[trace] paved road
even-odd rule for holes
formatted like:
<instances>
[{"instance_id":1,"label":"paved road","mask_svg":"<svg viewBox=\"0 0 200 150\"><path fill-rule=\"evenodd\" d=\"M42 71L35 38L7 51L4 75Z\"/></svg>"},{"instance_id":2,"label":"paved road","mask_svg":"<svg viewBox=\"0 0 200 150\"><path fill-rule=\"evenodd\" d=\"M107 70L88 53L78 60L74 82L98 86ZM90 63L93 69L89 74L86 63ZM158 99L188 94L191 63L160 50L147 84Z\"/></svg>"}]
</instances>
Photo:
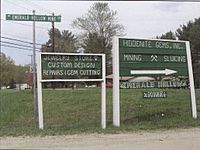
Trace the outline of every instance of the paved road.
<instances>
[{"instance_id":1,"label":"paved road","mask_svg":"<svg viewBox=\"0 0 200 150\"><path fill-rule=\"evenodd\" d=\"M159 131L141 132L133 133L111 134L85 134L77 135L57 136L35 137L1 137L0 140L1 149L14 149L12 148L21 149L55 149L78 150L200 150L200 128L193 128L191 129L182 129L163 131Z\"/></svg>"}]
</instances>

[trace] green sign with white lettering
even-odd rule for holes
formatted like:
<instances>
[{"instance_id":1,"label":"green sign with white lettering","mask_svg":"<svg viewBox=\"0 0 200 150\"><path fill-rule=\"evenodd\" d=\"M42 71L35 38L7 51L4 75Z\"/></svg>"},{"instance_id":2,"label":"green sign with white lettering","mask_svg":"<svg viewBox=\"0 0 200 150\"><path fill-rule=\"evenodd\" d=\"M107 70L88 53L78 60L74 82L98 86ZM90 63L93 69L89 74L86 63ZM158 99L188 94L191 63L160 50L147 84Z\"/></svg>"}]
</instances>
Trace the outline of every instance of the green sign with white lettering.
<instances>
[{"instance_id":1,"label":"green sign with white lettering","mask_svg":"<svg viewBox=\"0 0 200 150\"><path fill-rule=\"evenodd\" d=\"M181 41L153 40L133 39L123 38L119 38L119 59L120 63L119 64L119 68L120 76L134 76L145 75L158 76L167 75L184 76L188 76L187 61L186 50L186 46L185 42Z\"/></svg>"},{"instance_id":2,"label":"green sign with white lettering","mask_svg":"<svg viewBox=\"0 0 200 150\"><path fill-rule=\"evenodd\" d=\"M6 20L21 21L30 21L45 22L61 22L61 16L51 16L41 15L37 15L21 14L6 14Z\"/></svg>"},{"instance_id":3,"label":"green sign with white lettering","mask_svg":"<svg viewBox=\"0 0 200 150\"><path fill-rule=\"evenodd\" d=\"M64 55L52 54L48 54L42 53L41 57L42 75L42 79L102 79L102 56L100 55Z\"/></svg>"},{"instance_id":4,"label":"green sign with white lettering","mask_svg":"<svg viewBox=\"0 0 200 150\"><path fill-rule=\"evenodd\" d=\"M149 98L167 98L167 88L190 88L191 97L192 113L193 118L197 118L197 112L195 91L194 84L193 71L191 55L190 46L190 42L186 41L153 39L139 39L127 37L113 37L113 64L112 65L113 71L113 124L118 127L120 126L120 88L127 89L141 89L143 90L142 94L144 99Z\"/></svg>"},{"instance_id":5,"label":"green sign with white lettering","mask_svg":"<svg viewBox=\"0 0 200 150\"><path fill-rule=\"evenodd\" d=\"M180 81L154 81L138 82L120 82L120 88L127 89L142 89L157 88L187 88L188 86L189 85L187 80L184 80Z\"/></svg>"},{"instance_id":6,"label":"green sign with white lettering","mask_svg":"<svg viewBox=\"0 0 200 150\"><path fill-rule=\"evenodd\" d=\"M167 98L167 91L146 91L148 92L143 92L143 98Z\"/></svg>"}]
</instances>

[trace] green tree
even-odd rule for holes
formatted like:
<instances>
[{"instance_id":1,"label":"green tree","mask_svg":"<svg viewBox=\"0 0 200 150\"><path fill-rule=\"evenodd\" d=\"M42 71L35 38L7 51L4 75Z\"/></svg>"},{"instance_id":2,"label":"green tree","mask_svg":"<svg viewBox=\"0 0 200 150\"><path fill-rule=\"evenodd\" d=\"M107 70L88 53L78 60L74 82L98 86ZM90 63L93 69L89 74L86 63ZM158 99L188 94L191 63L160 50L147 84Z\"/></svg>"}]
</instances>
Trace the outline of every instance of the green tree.
<instances>
[{"instance_id":1,"label":"green tree","mask_svg":"<svg viewBox=\"0 0 200 150\"><path fill-rule=\"evenodd\" d=\"M171 31L168 32L160 36L157 36L157 38L166 39L174 39L178 38L179 40L183 40L190 41L191 53L192 55L193 71L195 83L195 87L198 88L200 87L200 18L198 18L193 21L189 21L186 25L181 25L180 28L177 29L175 33L174 33Z\"/></svg>"},{"instance_id":2,"label":"green tree","mask_svg":"<svg viewBox=\"0 0 200 150\"><path fill-rule=\"evenodd\" d=\"M104 37L100 37L97 33L89 33L87 37L83 40L83 42L81 46L84 48L86 53L104 53L108 54L110 49L111 49L111 44L106 46L105 47L106 43L106 39ZM106 49L105 51L103 50Z\"/></svg>"},{"instance_id":3,"label":"green tree","mask_svg":"<svg viewBox=\"0 0 200 150\"><path fill-rule=\"evenodd\" d=\"M55 28L54 31L54 52L71 53L76 53L78 48L77 43L77 39L73 33L67 30L63 30L61 33L59 29ZM44 52L53 52L53 29L50 29L48 33L49 35L49 40L43 45L42 46L41 50ZM54 90L57 84L52 82L51 85ZM47 83L43 84L46 86L49 84ZM60 83L63 85L64 85L64 83Z\"/></svg>"},{"instance_id":4,"label":"green tree","mask_svg":"<svg viewBox=\"0 0 200 150\"><path fill-rule=\"evenodd\" d=\"M106 54L107 61L106 62L107 74L111 74L112 72L112 68L111 61L108 61L112 59L111 58L110 51L112 47L111 42L110 45L106 45L106 39L104 37L100 37L97 33L89 33L87 37L84 40L83 38L83 43L81 45L82 47L85 51L85 53L102 53Z\"/></svg>"},{"instance_id":5,"label":"green tree","mask_svg":"<svg viewBox=\"0 0 200 150\"><path fill-rule=\"evenodd\" d=\"M190 41L191 51L192 57L193 69L195 82L195 86L199 88L200 86L200 18L199 18L189 22L188 21L187 25L181 25L179 29L176 30L176 36L181 40L185 40Z\"/></svg>"},{"instance_id":6,"label":"green tree","mask_svg":"<svg viewBox=\"0 0 200 150\"><path fill-rule=\"evenodd\" d=\"M169 39L176 40L176 35L171 31L170 31L166 33L161 35L162 36L158 36L155 38L162 39Z\"/></svg>"},{"instance_id":7,"label":"green tree","mask_svg":"<svg viewBox=\"0 0 200 150\"><path fill-rule=\"evenodd\" d=\"M77 40L74 34L71 34L73 33L67 30L63 30L61 33L60 30L55 28L54 31L54 52L61 52L68 53L72 53L76 52L77 48ZM42 46L42 51L45 52L52 52L53 50L53 31L54 30L50 29L48 35L49 33L49 40L43 45Z\"/></svg>"},{"instance_id":8,"label":"green tree","mask_svg":"<svg viewBox=\"0 0 200 150\"><path fill-rule=\"evenodd\" d=\"M104 53L106 54L107 68L107 73L110 72L108 68L108 66L111 62L111 56L112 40L113 36L119 35L123 35L124 27L118 23L117 18L117 12L110 9L108 3L104 3L98 2L93 4L93 5L84 16L75 19L72 24L73 27L84 31L81 35L80 37L82 41L81 45L85 50L85 52L96 53Z\"/></svg>"},{"instance_id":9,"label":"green tree","mask_svg":"<svg viewBox=\"0 0 200 150\"><path fill-rule=\"evenodd\" d=\"M6 57L6 55L5 54L1 52L0 55L0 73L1 71L0 76L0 86L5 85L6 87L13 78L14 72L14 62L10 57Z\"/></svg>"},{"instance_id":10,"label":"green tree","mask_svg":"<svg viewBox=\"0 0 200 150\"><path fill-rule=\"evenodd\" d=\"M19 91L21 88L21 84L26 82L26 78L25 77L27 71L28 73L29 67L27 66L15 65L14 70L14 77L13 78L16 83L19 84Z\"/></svg>"}]
</instances>

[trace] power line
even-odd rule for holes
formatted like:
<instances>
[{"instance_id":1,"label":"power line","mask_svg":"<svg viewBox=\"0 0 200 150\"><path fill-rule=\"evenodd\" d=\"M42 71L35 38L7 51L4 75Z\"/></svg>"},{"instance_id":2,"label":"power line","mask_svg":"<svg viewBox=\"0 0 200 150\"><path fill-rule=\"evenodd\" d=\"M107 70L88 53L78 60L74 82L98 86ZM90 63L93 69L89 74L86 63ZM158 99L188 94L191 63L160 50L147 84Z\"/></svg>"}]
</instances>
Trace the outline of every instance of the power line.
<instances>
[{"instance_id":1,"label":"power line","mask_svg":"<svg viewBox=\"0 0 200 150\"><path fill-rule=\"evenodd\" d=\"M0 20L5 21L7 22L21 25L29 27L32 27L32 25L21 23L8 20L2 19ZM48 28L45 28L40 26L36 26L36 28L39 28L44 30L48 30Z\"/></svg>"},{"instance_id":2,"label":"power line","mask_svg":"<svg viewBox=\"0 0 200 150\"><path fill-rule=\"evenodd\" d=\"M10 37L14 39L13 37L16 37L24 41L24 39L27 39L27 37L22 37L23 36L15 35L15 34L7 34L7 33L3 33L3 35L9 36L8 38ZM43 42L43 41L40 41L40 42ZM39 40L38 41L39 41Z\"/></svg>"},{"instance_id":3,"label":"power line","mask_svg":"<svg viewBox=\"0 0 200 150\"><path fill-rule=\"evenodd\" d=\"M12 0L12 2L9 0L4 1L7 2L11 4L20 8L22 8L29 11L33 11L29 9L18 4L19 3L14 3Z\"/></svg>"},{"instance_id":4,"label":"power line","mask_svg":"<svg viewBox=\"0 0 200 150\"><path fill-rule=\"evenodd\" d=\"M15 38L11 38L3 36L0 36L1 38L9 40L21 42L29 44L33 44L33 42L32 42L21 40ZM36 45L38 45L42 46L43 44L36 43Z\"/></svg>"},{"instance_id":5,"label":"power line","mask_svg":"<svg viewBox=\"0 0 200 150\"><path fill-rule=\"evenodd\" d=\"M30 6L30 2L32 5L35 5L35 7L37 7L38 9L42 11L39 11L39 12L44 12L49 14L52 14L52 12L49 10L39 5L34 3L35 3L29 0L23 0L23 1L26 5ZM34 8L34 10L36 9ZM38 11L37 12L38 12Z\"/></svg>"},{"instance_id":6,"label":"power line","mask_svg":"<svg viewBox=\"0 0 200 150\"><path fill-rule=\"evenodd\" d=\"M37 12L44 12L49 14L53 13L51 11L41 6L36 4L29 0L20 0L20 2L22 2L28 6L29 6L29 8L30 8L31 5L28 3L32 3L31 4L36 6L36 7L40 9L41 10ZM5 1L11 4L20 8L22 8L29 11L35 10L35 8L32 9L28 9L28 8L20 5L18 4L20 3L16 3L10 0Z\"/></svg>"},{"instance_id":7,"label":"power line","mask_svg":"<svg viewBox=\"0 0 200 150\"><path fill-rule=\"evenodd\" d=\"M10 44L13 45L25 47L29 48L33 48L32 47L27 45L23 45L15 43L4 41L0 41L2 43ZM35 48L38 49L40 48Z\"/></svg>"},{"instance_id":8,"label":"power line","mask_svg":"<svg viewBox=\"0 0 200 150\"><path fill-rule=\"evenodd\" d=\"M0 46L7 47L14 48L27 51L34 51L31 49L23 48L9 45L7 44L3 44ZM37 50L36 51L40 52L42 51Z\"/></svg>"}]
</instances>

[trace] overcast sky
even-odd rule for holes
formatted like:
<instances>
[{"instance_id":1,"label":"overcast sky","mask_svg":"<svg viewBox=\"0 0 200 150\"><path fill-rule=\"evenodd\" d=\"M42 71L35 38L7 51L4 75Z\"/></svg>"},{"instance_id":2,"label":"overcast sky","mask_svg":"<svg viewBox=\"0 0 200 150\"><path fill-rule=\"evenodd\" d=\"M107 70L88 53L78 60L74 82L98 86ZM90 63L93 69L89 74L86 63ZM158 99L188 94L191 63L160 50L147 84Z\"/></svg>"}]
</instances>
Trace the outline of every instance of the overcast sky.
<instances>
[{"instance_id":1,"label":"overcast sky","mask_svg":"<svg viewBox=\"0 0 200 150\"><path fill-rule=\"evenodd\" d=\"M124 25L125 29L126 36L140 38L153 38L157 36L165 33L171 30L173 32L183 24L200 17L200 3L196 2L191 3L189 2L132 2L125 1L121 2L117 1L108 2L111 9L118 11L118 20L120 24ZM41 15L51 15L50 13L54 12L56 16L57 14L62 16L60 23L55 23L55 27L64 30L69 30L76 34L80 32L72 28L71 25L72 22L75 18L80 17L86 13L89 8L95 2L87 1L46 1L22 0L2 0L2 13L1 17L2 29L2 36L7 37L19 39L28 41L32 41L32 22L23 22L5 21L5 14L31 14L33 9L36 9L36 14ZM30 56L27 56L32 54L32 51L28 51L12 48L7 48L2 46L2 52L9 56L14 60L16 64L30 64ZM36 43L45 43L48 39L48 31L51 27L51 23L46 23L36 22Z\"/></svg>"}]
</instances>

